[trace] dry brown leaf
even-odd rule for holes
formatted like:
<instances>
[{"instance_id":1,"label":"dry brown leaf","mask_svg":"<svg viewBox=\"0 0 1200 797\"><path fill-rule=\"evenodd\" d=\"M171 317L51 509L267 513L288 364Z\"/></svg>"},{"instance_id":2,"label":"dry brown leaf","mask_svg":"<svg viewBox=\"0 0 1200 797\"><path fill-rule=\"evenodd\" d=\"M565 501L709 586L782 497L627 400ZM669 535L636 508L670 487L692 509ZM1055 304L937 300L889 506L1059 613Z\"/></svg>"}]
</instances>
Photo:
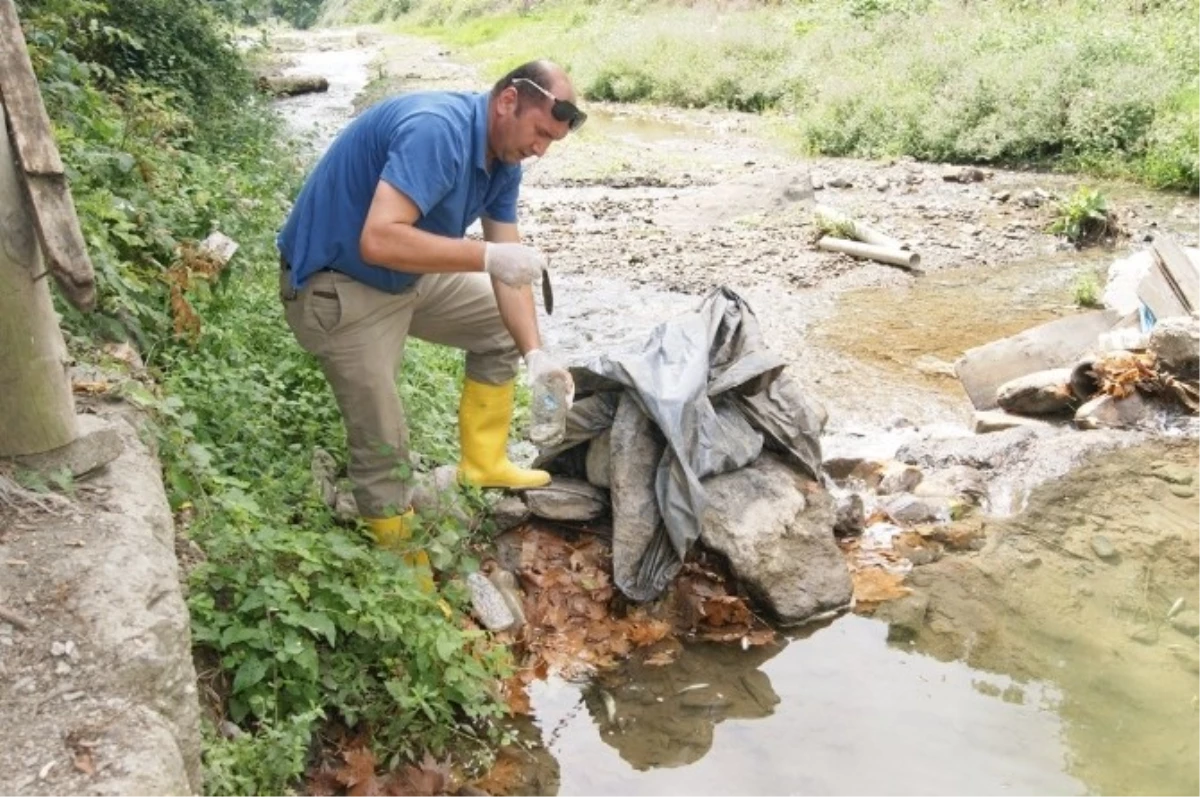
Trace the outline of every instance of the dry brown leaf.
<instances>
[{"instance_id":1,"label":"dry brown leaf","mask_svg":"<svg viewBox=\"0 0 1200 797\"><path fill-rule=\"evenodd\" d=\"M903 586L904 575L900 573L894 573L875 567L870 567L853 572L854 596L856 603L870 605L903 597L912 591L908 588Z\"/></svg>"},{"instance_id":2,"label":"dry brown leaf","mask_svg":"<svg viewBox=\"0 0 1200 797\"><path fill-rule=\"evenodd\" d=\"M75 768L79 771L89 776L96 774L95 766L92 751L87 749L81 749L74 752L73 763Z\"/></svg>"},{"instance_id":3,"label":"dry brown leaf","mask_svg":"<svg viewBox=\"0 0 1200 797\"><path fill-rule=\"evenodd\" d=\"M386 795L400 797L438 797L455 789L454 776L450 771L450 767L445 763L437 761L432 755L426 753L419 766L405 767L399 772L392 773L386 784Z\"/></svg>"},{"instance_id":4,"label":"dry brown leaf","mask_svg":"<svg viewBox=\"0 0 1200 797\"><path fill-rule=\"evenodd\" d=\"M109 392L112 386L106 381L93 381L81 380L72 382L72 388L74 392L92 395L97 395Z\"/></svg>"},{"instance_id":5,"label":"dry brown leaf","mask_svg":"<svg viewBox=\"0 0 1200 797\"><path fill-rule=\"evenodd\" d=\"M522 770L517 761L510 757L501 757L489 771L481 778L473 782L474 786L487 794L496 795L506 795L516 792L522 780Z\"/></svg>"},{"instance_id":6,"label":"dry brown leaf","mask_svg":"<svg viewBox=\"0 0 1200 797\"><path fill-rule=\"evenodd\" d=\"M307 795L331 797L340 793L343 786L334 770L327 766L323 766L314 773L309 776L306 791Z\"/></svg>"},{"instance_id":7,"label":"dry brown leaf","mask_svg":"<svg viewBox=\"0 0 1200 797\"><path fill-rule=\"evenodd\" d=\"M375 774L376 759L372 751L363 744L343 751L342 756L346 763L335 772L337 780L347 787L347 793L355 797L377 793L379 789Z\"/></svg>"}]
</instances>

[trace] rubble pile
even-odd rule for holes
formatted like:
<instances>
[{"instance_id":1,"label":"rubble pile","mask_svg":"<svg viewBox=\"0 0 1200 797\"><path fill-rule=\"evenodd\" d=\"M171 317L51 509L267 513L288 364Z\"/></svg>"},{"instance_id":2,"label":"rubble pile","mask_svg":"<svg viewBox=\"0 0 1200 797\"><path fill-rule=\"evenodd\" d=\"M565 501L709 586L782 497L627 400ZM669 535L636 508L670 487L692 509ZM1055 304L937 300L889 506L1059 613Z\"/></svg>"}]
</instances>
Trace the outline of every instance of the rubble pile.
<instances>
[{"instance_id":1,"label":"rubble pile","mask_svg":"<svg viewBox=\"0 0 1200 797\"><path fill-rule=\"evenodd\" d=\"M1052 321L1009 338L971 349L955 364L955 371L976 408L975 431L981 433L1043 422L1070 421L1077 429L1140 428L1169 425L1175 415L1195 415L1200 408L1200 318L1193 303L1200 288L1200 250L1185 251L1163 236L1148 249L1113 265L1105 295L1106 309Z\"/></svg>"}]
</instances>

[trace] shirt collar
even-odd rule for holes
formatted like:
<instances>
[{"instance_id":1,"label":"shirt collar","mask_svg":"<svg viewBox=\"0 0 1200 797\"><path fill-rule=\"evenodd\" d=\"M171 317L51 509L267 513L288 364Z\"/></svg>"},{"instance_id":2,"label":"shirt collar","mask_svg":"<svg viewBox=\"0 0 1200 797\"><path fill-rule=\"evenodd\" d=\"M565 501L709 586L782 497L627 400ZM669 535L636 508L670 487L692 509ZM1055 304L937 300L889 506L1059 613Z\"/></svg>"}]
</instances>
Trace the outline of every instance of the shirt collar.
<instances>
[{"instance_id":1,"label":"shirt collar","mask_svg":"<svg viewBox=\"0 0 1200 797\"><path fill-rule=\"evenodd\" d=\"M488 114L490 98L490 92L482 92L476 98L474 110L474 133L473 146L475 153L476 167L480 170L487 171L488 127Z\"/></svg>"}]
</instances>

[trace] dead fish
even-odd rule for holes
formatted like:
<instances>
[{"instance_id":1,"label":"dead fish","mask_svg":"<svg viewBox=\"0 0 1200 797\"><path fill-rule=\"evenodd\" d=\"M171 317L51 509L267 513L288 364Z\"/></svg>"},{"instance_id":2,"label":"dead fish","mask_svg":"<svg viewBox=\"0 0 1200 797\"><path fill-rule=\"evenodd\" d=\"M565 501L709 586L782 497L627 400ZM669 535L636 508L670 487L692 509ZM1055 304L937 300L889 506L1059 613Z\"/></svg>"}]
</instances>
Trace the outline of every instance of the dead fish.
<instances>
[{"instance_id":1,"label":"dead fish","mask_svg":"<svg viewBox=\"0 0 1200 797\"><path fill-rule=\"evenodd\" d=\"M610 723L614 722L616 717L616 707L615 700L611 694L605 690L601 690L601 697L605 710L607 718Z\"/></svg>"},{"instance_id":2,"label":"dead fish","mask_svg":"<svg viewBox=\"0 0 1200 797\"><path fill-rule=\"evenodd\" d=\"M1176 599L1166 614L1166 618L1169 619L1176 615L1184 608L1185 602L1184 598L1181 597Z\"/></svg>"},{"instance_id":3,"label":"dead fish","mask_svg":"<svg viewBox=\"0 0 1200 797\"><path fill-rule=\"evenodd\" d=\"M697 683L682 687L675 694L681 694L700 689L708 688L710 684L704 683Z\"/></svg>"}]
</instances>

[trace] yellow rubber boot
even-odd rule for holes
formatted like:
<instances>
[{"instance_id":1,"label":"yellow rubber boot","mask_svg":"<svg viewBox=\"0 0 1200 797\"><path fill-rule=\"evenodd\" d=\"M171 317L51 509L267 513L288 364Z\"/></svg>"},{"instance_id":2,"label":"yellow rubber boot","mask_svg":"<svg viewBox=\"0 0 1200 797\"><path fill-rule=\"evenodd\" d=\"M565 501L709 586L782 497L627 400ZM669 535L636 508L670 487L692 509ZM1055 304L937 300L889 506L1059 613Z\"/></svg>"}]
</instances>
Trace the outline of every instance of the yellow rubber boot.
<instances>
[{"instance_id":1,"label":"yellow rubber boot","mask_svg":"<svg viewBox=\"0 0 1200 797\"><path fill-rule=\"evenodd\" d=\"M464 382L459 411L459 430L462 455L458 470L460 481L478 487L522 489L544 486L550 482L550 476L546 471L519 468L507 459L507 444L513 409L515 382L510 381L501 385L491 385L468 379Z\"/></svg>"},{"instance_id":2,"label":"yellow rubber boot","mask_svg":"<svg viewBox=\"0 0 1200 797\"><path fill-rule=\"evenodd\" d=\"M376 543L381 547L402 552L411 545L412 527L415 517L414 511L410 509L401 515L382 518L363 518ZM419 583L422 590L428 593L434 592L433 574L428 554L423 550L418 549L402 553L402 557L407 564L417 570Z\"/></svg>"}]
</instances>

